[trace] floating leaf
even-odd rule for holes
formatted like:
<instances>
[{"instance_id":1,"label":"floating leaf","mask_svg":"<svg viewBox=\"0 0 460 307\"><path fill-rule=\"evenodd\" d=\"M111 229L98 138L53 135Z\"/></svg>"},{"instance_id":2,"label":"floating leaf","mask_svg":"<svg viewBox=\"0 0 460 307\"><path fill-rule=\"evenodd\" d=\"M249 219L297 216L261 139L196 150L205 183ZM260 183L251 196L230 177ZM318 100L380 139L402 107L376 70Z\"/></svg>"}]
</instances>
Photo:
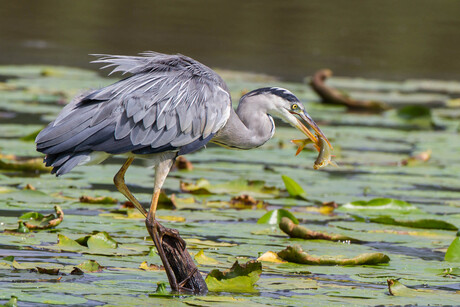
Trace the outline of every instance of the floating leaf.
<instances>
[{"instance_id":1,"label":"floating leaf","mask_svg":"<svg viewBox=\"0 0 460 307\"><path fill-rule=\"evenodd\" d=\"M38 171L41 172L50 172L52 167L46 167L43 162L42 158L21 159L14 156L14 159L0 159L0 169L11 171L34 172Z\"/></svg>"},{"instance_id":2,"label":"floating leaf","mask_svg":"<svg viewBox=\"0 0 460 307\"><path fill-rule=\"evenodd\" d=\"M351 210L368 211L395 211L403 213L409 213L414 212L418 210L415 206L407 202L400 200L388 198L377 198L367 201L362 200L350 202L343 205L338 209L343 210L347 210L347 211Z\"/></svg>"},{"instance_id":3,"label":"floating leaf","mask_svg":"<svg viewBox=\"0 0 460 307\"><path fill-rule=\"evenodd\" d=\"M139 266L139 270L140 269L147 271L154 271L163 270L165 269L161 266L160 266L153 264L148 265L147 261L143 261Z\"/></svg>"},{"instance_id":4,"label":"floating leaf","mask_svg":"<svg viewBox=\"0 0 460 307\"><path fill-rule=\"evenodd\" d=\"M216 259L209 257L205 255L203 249L201 249L194 257L195 260L198 264L203 265L215 265L219 263Z\"/></svg>"},{"instance_id":5,"label":"floating leaf","mask_svg":"<svg viewBox=\"0 0 460 307\"><path fill-rule=\"evenodd\" d=\"M387 281L389 292L390 294L394 296L398 296L413 297L419 295L419 292L413 289L408 288L397 280L393 279L388 279Z\"/></svg>"},{"instance_id":6,"label":"floating leaf","mask_svg":"<svg viewBox=\"0 0 460 307\"><path fill-rule=\"evenodd\" d=\"M7 307L18 307L18 298L15 296L11 296L10 300L6 303L3 305L0 306Z\"/></svg>"},{"instance_id":7,"label":"floating leaf","mask_svg":"<svg viewBox=\"0 0 460 307\"><path fill-rule=\"evenodd\" d=\"M258 258L257 261L261 261L279 263L285 263L288 262L279 257L277 253L271 251L267 251Z\"/></svg>"},{"instance_id":8,"label":"floating leaf","mask_svg":"<svg viewBox=\"0 0 460 307\"><path fill-rule=\"evenodd\" d=\"M441 220L433 219L397 219L390 216L385 215L385 216L374 217L369 219L370 222L385 224L390 225L395 225L415 228L432 229L457 230L459 229L456 226L450 223Z\"/></svg>"},{"instance_id":9,"label":"floating leaf","mask_svg":"<svg viewBox=\"0 0 460 307\"><path fill-rule=\"evenodd\" d=\"M232 198L229 203L230 203L231 207L237 209L255 209L262 208L266 206L265 202L261 200L257 200L253 197L249 195L243 194L245 195L241 195L233 197Z\"/></svg>"},{"instance_id":10,"label":"floating leaf","mask_svg":"<svg viewBox=\"0 0 460 307\"><path fill-rule=\"evenodd\" d=\"M114 198L107 196L93 197L84 195L80 197L79 200L81 203L98 204L116 204L118 201Z\"/></svg>"},{"instance_id":11,"label":"floating leaf","mask_svg":"<svg viewBox=\"0 0 460 307\"><path fill-rule=\"evenodd\" d=\"M279 224L284 216L289 219L294 223L297 224L299 223L295 216L291 213L288 211L284 209L276 209L268 212L261 217L257 222L259 224L270 224L272 225Z\"/></svg>"},{"instance_id":12,"label":"floating leaf","mask_svg":"<svg viewBox=\"0 0 460 307\"><path fill-rule=\"evenodd\" d=\"M315 239L319 240L340 241L344 241L359 242L359 240L346 236L338 234L331 234L324 232L318 232L310 230L302 226L296 224L290 219L286 217L283 217L279 225L280 229L287 234L292 238L299 238L307 240L315 240Z\"/></svg>"},{"instance_id":13,"label":"floating leaf","mask_svg":"<svg viewBox=\"0 0 460 307\"><path fill-rule=\"evenodd\" d=\"M460 262L460 230L448 248L447 251L445 255L445 260L451 262Z\"/></svg>"},{"instance_id":14,"label":"floating leaf","mask_svg":"<svg viewBox=\"0 0 460 307\"><path fill-rule=\"evenodd\" d=\"M61 269L55 268L50 268L36 267L37 272L41 274L56 275L58 275L60 270Z\"/></svg>"},{"instance_id":15,"label":"floating leaf","mask_svg":"<svg viewBox=\"0 0 460 307\"><path fill-rule=\"evenodd\" d=\"M193 166L191 162L187 160L184 156L179 156L178 158L177 156L175 163L175 167L179 170L184 170L191 171L193 170Z\"/></svg>"},{"instance_id":16,"label":"floating leaf","mask_svg":"<svg viewBox=\"0 0 460 307\"><path fill-rule=\"evenodd\" d=\"M372 265L388 263L391 260L388 256L382 253L369 253L361 254L353 258L345 258L328 256L324 256L318 257L312 256L302 250L302 249L298 244L293 246L289 246L285 249L279 252L278 251L278 256L283 259L290 262L302 264L315 265L324 265L328 266L339 265Z\"/></svg>"},{"instance_id":17,"label":"floating leaf","mask_svg":"<svg viewBox=\"0 0 460 307\"><path fill-rule=\"evenodd\" d=\"M84 272L101 272L103 268L99 263L94 260L88 260L76 266L76 268L80 269Z\"/></svg>"},{"instance_id":18,"label":"floating leaf","mask_svg":"<svg viewBox=\"0 0 460 307\"><path fill-rule=\"evenodd\" d=\"M7 233L28 233L30 232L29 228L25 225L23 221L18 221L18 228L16 229L5 229L4 232Z\"/></svg>"},{"instance_id":19,"label":"floating leaf","mask_svg":"<svg viewBox=\"0 0 460 307\"><path fill-rule=\"evenodd\" d=\"M71 251L82 251L87 249L87 247L83 246L76 241L71 239L64 235L60 234L58 234L58 242L57 246L60 248L64 250Z\"/></svg>"},{"instance_id":20,"label":"floating leaf","mask_svg":"<svg viewBox=\"0 0 460 307\"><path fill-rule=\"evenodd\" d=\"M414 105L410 106L406 106L401 108L397 110L397 116L401 118L407 120L411 120L418 119L422 118L431 119L431 110L428 108L424 106Z\"/></svg>"},{"instance_id":21,"label":"floating leaf","mask_svg":"<svg viewBox=\"0 0 460 307\"><path fill-rule=\"evenodd\" d=\"M28 142L34 142L37 136L40 132L43 129L39 129L39 130L34 131L31 133L27 135L20 138L20 140Z\"/></svg>"},{"instance_id":22,"label":"floating leaf","mask_svg":"<svg viewBox=\"0 0 460 307\"><path fill-rule=\"evenodd\" d=\"M87 245L90 250L109 249L114 249L118 247L118 244L107 232L103 231L104 232L99 232L90 236L87 241Z\"/></svg>"},{"instance_id":23,"label":"floating leaf","mask_svg":"<svg viewBox=\"0 0 460 307\"><path fill-rule=\"evenodd\" d=\"M209 290L213 292L254 292L254 285L258 280L262 271L262 266L260 262L254 261L250 261L245 264L241 265L236 261L230 269L224 272L222 272L216 269L212 270L208 275L205 280Z\"/></svg>"},{"instance_id":24,"label":"floating leaf","mask_svg":"<svg viewBox=\"0 0 460 307\"><path fill-rule=\"evenodd\" d=\"M306 200L307 198L307 194L303 189L296 181L289 177L285 175L282 175L282 179L289 194L292 197L298 198Z\"/></svg>"},{"instance_id":25,"label":"floating leaf","mask_svg":"<svg viewBox=\"0 0 460 307\"><path fill-rule=\"evenodd\" d=\"M273 197L279 195L279 190L274 187L270 187L266 186L264 181L250 181L243 179L239 179L219 184L213 185L208 181L204 179L198 179L195 184L182 182L180 183L180 187L182 191L194 194L202 194L206 195L213 194L245 194L250 195L254 197Z\"/></svg>"},{"instance_id":26,"label":"floating leaf","mask_svg":"<svg viewBox=\"0 0 460 307\"><path fill-rule=\"evenodd\" d=\"M56 205L54 207L56 215L52 214L44 216L40 213L36 212L30 212L26 213L19 217L19 220L22 220L27 228L31 230L40 230L53 228L58 226L63 220L64 214L60 206Z\"/></svg>"}]
</instances>

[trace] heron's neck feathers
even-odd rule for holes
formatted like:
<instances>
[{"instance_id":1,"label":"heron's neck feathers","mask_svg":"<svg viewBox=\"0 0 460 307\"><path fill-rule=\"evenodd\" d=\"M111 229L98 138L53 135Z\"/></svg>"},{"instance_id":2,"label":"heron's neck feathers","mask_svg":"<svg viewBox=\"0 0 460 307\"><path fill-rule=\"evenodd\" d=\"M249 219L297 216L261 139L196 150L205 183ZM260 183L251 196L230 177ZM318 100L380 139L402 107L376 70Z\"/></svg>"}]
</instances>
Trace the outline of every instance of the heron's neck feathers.
<instances>
[{"instance_id":1,"label":"heron's neck feathers","mask_svg":"<svg viewBox=\"0 0 460 307\"><path fill-rule=\"evenodd\" d=\"M268 113L268 110L265 106L264 97L262 96L244 97L240 102L236 111L236 112L232 109L230 113L230 116L226 124L216 135L211 141L217 144L228 148L243 149L249 149L261 146L269 140L273 135L275 131L275 127L273 119Z\"/></svg>"}]
</instances>

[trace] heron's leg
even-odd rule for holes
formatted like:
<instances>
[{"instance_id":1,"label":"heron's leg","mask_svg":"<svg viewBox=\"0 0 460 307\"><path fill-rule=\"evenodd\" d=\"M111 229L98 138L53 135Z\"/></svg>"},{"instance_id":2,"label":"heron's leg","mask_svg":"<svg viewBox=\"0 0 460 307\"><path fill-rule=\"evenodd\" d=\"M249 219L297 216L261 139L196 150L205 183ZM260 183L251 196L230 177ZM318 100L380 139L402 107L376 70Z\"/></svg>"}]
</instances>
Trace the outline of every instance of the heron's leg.
<instances>
[{"instance_id":1,"label":"heron's leg","mask_svg":"<svg viewBox=\"0 0 460 307\"><path fill-rule=\"evenodd\" d=\"M117 173L114 178L114 183L119 192L123 194L127 199L131 201L138 210L145 216L147 216L147 212L146 211L141 205L139 202L132 194L129 190L125 183L124 176L129 166L130 166L134 159L134 157L129 157Z\"/></svg>"},{"instance_id":2,"label":"heron's leg","mask_svg":"<svg viewBox=\"0 0 460 307\"><path fill-rule=\"evenodd\" d=\"M147 218L153 223L155 217L159 196L161 191L161 187L162 187L167 176L173 164L175 159L173 158L162 161L155 166L155 176L154 189L151 203Z\"/></svg>"}]
</instances>

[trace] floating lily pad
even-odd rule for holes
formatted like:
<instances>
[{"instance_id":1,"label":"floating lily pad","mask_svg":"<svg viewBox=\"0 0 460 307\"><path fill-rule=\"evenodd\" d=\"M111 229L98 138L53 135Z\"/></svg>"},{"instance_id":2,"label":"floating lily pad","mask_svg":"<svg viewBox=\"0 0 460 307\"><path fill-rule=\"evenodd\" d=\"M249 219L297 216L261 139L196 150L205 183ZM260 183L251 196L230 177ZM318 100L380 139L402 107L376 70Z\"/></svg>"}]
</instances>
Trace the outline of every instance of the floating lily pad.
<instances>
[{"instance_id":1,"label":"floating lily pad","mask_svg":"<svg viewBox=\"0 0 460 307\"><path fill-rule=\"evenodd\" d=\"M228 271L222 272L218 270L214 270L209 273L205 280L209 290L213 292L255 292L254 285L259 278L262 271L262 266L260 262L254 261L247 262L246 264L240 265L237 260L232 267Z\"/></svg>"},{"instance_id":2,"label":"floating lily pad","mask_svg":"<svg viewBox=\"0 0 460 307\"><path fill-rule=\"evenodd\" d=\"M257 222L259 224L270 224L274 225L275 224L279 224L283 218L287 218L293 222L294 224L298 224L299 223L295 216L291 213L288 211L284 209L276 209L268 212L261 217Z\"/></svg>"},{"instance_id":3,"label":"floating lily pad","mask_svg":"<svg viewBox=\"0 0 460 307\"><path fill-rule=\"evenodd\" d=\"M458 232L457 235L448 248L445 255L445 260L451 262L460 262L460 232Z\"/></svg>"},{"instance_id":4,"label":"floating lily pad","mask_svg":"<svg viewBox=\"0 0 460 307\"><path fill-rule=\"evenodd\" d=\"M94 260L88 260L84 262L76 266L80 269L84 272L101 272L103 268L101 265Z\"/></svg>"},{"instance_id":5,"label":"floating lily pad","mask_svg":"<svg viewBox=\"0 0 460 307\"><path fill-rule=\"evenodd\" d=\"M291 178L283 174L282 178L288 192L291 197L293 197L307 200L307 194L299 184Z\"/></svg>"},{"instance_id":6,"label":"floating lily pad","mask_svg":"<svg viewBox=\"0 0 460 307\"><path fill-rule=\"evenodd\" d=\"M417 211L417 207L405 201L395 199L387 198L378 198L367 201L355 201L347 203L340 207L339 210L354 211L383 211L381 212L395 211L403 213L409 213Z\"/></svg>"}]
</instances>

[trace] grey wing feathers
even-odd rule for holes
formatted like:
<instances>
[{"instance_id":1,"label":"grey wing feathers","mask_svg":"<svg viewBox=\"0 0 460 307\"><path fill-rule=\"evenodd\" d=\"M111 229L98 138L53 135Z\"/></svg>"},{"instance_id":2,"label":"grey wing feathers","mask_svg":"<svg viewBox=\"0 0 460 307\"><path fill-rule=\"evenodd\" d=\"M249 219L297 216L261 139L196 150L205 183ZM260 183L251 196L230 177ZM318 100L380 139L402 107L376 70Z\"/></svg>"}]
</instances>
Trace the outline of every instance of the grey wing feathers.
<instances>
[{"instance_id":1,"label":"grey wing feathers","mask_svg":"<svg viewBox=\"0 0 460 307\"><path fill-rule=\"evenodd\" d=\"M54 122L50 123L36 138L37 150L50 155L46 164L58 167L67 172L79 163L93 151L102 151L112 154L130 152L146 154L169 150L176 150L183 154L201 148L227 121L231 106L231 102L227 87L221 78L209 68L190 58L180 55L167 55L149 52L138 56L111 56L105 55L93 62L106 64L106 67L114 67L112 72L119 71L134 74L126 78L106 87L83 94L76 98L63 109Z\"/></svg>"}]
</instances>

